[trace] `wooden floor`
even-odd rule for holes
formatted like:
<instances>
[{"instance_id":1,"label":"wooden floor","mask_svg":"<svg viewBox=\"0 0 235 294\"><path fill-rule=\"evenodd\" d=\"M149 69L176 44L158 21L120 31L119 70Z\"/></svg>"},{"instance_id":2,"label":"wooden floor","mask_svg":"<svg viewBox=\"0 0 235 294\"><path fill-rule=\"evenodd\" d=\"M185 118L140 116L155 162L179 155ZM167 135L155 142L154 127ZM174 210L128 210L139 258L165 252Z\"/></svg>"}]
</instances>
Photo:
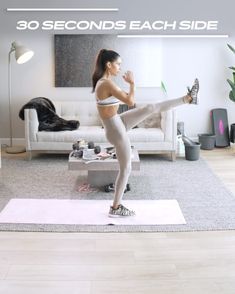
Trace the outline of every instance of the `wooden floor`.
<instances>
[{"instance_id":1,"label":"wooden floor","mask_svg":"<svg viewBox=\"0 0 235 294\"><path fill-rule=\"evenodd\" d=\"M49 294L88 294L95 293L110 294L115 293L178 294L202 294L206 293L221 294L235 294L235 231L203 231L205 232L155 233L49 233L34 233L0 232L0 294L33 294L38 293ZM202 151L201 154L230 190L235 194L235 154L229 149L216 149L211 151Z\"/></svg>"}]
</instances>

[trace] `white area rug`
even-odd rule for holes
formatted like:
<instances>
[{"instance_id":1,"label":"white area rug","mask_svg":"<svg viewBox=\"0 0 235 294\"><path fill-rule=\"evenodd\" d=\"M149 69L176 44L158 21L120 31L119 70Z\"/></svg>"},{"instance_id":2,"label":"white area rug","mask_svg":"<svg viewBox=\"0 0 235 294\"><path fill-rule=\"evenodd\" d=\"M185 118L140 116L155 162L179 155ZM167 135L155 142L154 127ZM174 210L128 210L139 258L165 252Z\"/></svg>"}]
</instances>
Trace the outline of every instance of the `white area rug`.
<instances>
[{"instance_id":1,"label":"white area rug","mask_svg":"<svg viewBox=\"0 0 235 294\"><path fill-rule=\"evenodd\" d=\"M185 220L178 203L177 200L130 200L123 201L123 205L136 211L136 216L127 218L112 218L108 217L108 210L112 202L109 200L70 200L48 199L11 199L0 214L0 223L13 223L36 224L64 224L87 225L105 225L109 224L126 225L161 225L186 224Z\"/></svg>"}]
</instances>

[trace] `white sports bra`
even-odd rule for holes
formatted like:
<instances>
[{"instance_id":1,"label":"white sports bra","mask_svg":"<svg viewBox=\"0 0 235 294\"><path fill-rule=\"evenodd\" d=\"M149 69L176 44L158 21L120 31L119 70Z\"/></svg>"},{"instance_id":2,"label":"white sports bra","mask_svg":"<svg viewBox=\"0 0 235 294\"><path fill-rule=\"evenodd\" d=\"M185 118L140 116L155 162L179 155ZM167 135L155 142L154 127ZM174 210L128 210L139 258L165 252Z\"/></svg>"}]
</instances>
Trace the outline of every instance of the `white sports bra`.
<instances>
[{"instance_id":1,"label":"white sports bra","mask_svg":"<svg viewBox=\"0 0 235 294\"><path fill-rule=\"evenodd\" d=\"M99 99L95 93L97 105L102 106L109 106L118 105L120 102L120 100L113 96L108 97L104 99ZM100 80L102 80L101 78Z\"/></svg>"},{"instance_id":2,"label":"white sports bra","mask_svg":"<svg viewBox=\"0 0 235 294\"><path fill-rule=\"evenodd\" d=\"M97 105L102 106L109 106L118 105L120 102L120 100L113 96L107 97L109 98L101 99L100 99L96 96Z\"/></svg>"}]
</instances>

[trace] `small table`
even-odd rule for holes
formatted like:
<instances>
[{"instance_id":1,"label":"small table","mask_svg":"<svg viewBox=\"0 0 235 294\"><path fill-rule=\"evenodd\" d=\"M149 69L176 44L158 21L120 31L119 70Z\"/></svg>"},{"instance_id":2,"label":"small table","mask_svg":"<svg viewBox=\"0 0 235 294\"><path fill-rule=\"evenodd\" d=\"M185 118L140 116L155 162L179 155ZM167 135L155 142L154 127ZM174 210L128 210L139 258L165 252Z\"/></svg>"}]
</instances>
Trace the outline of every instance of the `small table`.
<instances>
[{"instance_id":1,"label":"small table","mask_svg":"<svg viewBox=\"0 0 235 294\"><path fill-rule=\"evenodd\" d=\"M87 162L82 159L73 157L72 155L72 151L69 156L68 167L69 170L77 170L88 171L88 183L95 186L103 186L108 185L115 182L119 169L119 164L117 159L109 158L102 160L94 160ZM140 169L140 161L138 152L136 149L132 149L132 156L131 160L132 164L132 170L136 170L139 171Z\"/></svg>"}]
</instances>

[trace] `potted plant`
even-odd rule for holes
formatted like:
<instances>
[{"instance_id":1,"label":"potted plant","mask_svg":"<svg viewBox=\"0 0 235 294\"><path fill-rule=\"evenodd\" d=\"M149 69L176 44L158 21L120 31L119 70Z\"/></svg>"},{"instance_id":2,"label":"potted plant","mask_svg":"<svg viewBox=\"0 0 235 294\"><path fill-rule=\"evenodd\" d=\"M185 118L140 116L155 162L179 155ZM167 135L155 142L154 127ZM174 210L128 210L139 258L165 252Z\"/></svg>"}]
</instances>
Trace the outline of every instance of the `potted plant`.
<instances>
[{"instance_id":1,"label":"potted plant","mask_svg":"<svg viewBox=\"0 0 235 294\"><path fill-rule=\"evenodd\" d=\"M235 102L235 67L232 66L228 68L231 69L232 69L233 73L232 72L233 76L233 81L229 79L227 79L227 81L231 87L231 90L229 94L229 97L231 101ZM235 50L231 45L227 44L227 45L231 51L235 54Z\"/></svg>"},{"instance_id":2,"label":"potted plant","mask_svg":"<svg viewBox=\"0 0 235 294\"><path fill-rule=\"evenodd\" d=\"M232 71L233 77L233 81L229 79L227 79L227 81L231 87L231 90L229 94L229 99L234 102L235 102L235 67L233 66L229 67L233 72ZM231 142L235 143L235 124L232 124L230 130L230 140ZM231 51L235 54L235 49L229 44L227 44L227 45Z\"/></svg>"}]
</instances>

